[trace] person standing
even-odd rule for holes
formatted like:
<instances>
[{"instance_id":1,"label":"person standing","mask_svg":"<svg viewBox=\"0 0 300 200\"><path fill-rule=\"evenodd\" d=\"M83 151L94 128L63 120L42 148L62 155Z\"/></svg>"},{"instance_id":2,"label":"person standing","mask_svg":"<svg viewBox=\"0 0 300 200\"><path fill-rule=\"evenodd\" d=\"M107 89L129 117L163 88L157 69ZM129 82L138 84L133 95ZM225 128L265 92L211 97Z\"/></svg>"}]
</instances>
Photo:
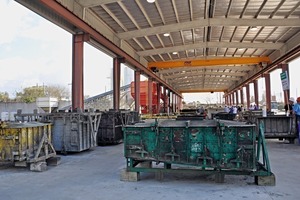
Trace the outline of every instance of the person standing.
<instances>
[{"instance_id":1,"label":"person standing","mask_svg":"<svg viewBox=\"0 0 300 200\"><path fill-rule=\"evenodd\" d=\"M299 139L299 133L300 117L300 97L298 97L296 101L298 102L293 106L293 112L295 115L296 127L296 131L298 139Z\"/></svg>"},{"instance_id":2,"label":"person standing","mask_svg":"<svg viewBox=\"0 0 300 200\"><path fill-rule=\"evenodd\" d=\"M287 115L287 116L291 116L293 112L294 101L295 101L293 97L292 96L289 100L289 103L284 106L285 111Z\"/></svg>"}]
</instances>

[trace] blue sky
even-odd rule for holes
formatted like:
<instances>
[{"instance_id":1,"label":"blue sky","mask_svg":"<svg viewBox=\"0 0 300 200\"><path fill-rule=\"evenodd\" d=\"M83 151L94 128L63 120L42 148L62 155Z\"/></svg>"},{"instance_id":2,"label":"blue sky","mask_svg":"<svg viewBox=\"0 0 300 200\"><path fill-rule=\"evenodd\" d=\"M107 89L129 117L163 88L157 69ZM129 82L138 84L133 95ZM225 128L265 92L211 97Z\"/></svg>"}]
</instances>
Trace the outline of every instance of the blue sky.
<instances>
[{"instance_id":1,"label":"blue sky","mask_svg":"<svg viewBox=\"0 0 300 200\"><path fill-rule=\"evenodd\" d=\"M71 78L71 57L72 39L71 34L41 17L14 1L10 0L0 0L0 23L4 31L1 32L0 43L0 70L1 74L0 85L0 92L8 91L12 98L16 91L22 91L23 88L35 85L60 85L70 88ZM113 63L111 58L103 53L85 43L84 72L84 83L85 87L84 91L85 95L93 96L111 89L111 76ZM290 64L291 97L300 96L300 81L297 79L300 73L300 59L291 63ZM198 100L205 103L210 102L214 103L220 99L220 95L216 93L212 94L184 94L185 101L189 101ZM280 95L281 89L279 71L271 73L272 94ZM264 90L263 78L259 82L259 89ZM130 76L133 76L131 71Z\"/></svg>"}]
</instances>

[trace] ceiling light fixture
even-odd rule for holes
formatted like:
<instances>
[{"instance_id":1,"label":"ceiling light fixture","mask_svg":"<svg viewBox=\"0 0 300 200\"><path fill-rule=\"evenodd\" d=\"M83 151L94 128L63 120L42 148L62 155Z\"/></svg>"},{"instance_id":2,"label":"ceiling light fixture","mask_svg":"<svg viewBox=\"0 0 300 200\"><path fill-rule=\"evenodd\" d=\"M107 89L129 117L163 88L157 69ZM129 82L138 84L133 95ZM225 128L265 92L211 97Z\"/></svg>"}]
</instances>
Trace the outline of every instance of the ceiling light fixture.
<instances>
[{"instance_id":1,"label":"ceiling light fixture","mask_svg":"<svg viewBox=\"0 0 300 200\"><path fill-rule=\"evenodd\" d=\"M164 33L163 35L166 37L170 36L170 33Z\"/></svg>"},{"instance_id":2,"label":"ceiling light fixture","mask_svg":"<svg viewBox=\"0 0 300 200\"><path fill-rule=\"evenodd\" d=\"M253 31L259 29L255 26L253 26L249 29Z\"/></svg>"},{"instance_id":3,"label":"ceiling light fixture","mask_svg":"<svg viewBox=\"0 0 300 200\"><path fill-rule=\"evenodd\" d=\"M154 0L147 0L148 3L154 3L156 1Z\"/></svg>"},{"instance_id":4,"label":"ceiling light fixture","mask_svg":"<svg viewBox=\"0 0 300 200\"><path fill-rule=\"evenodd\" d=\"M176 55L178 54L178 52L174 52L171 54Z\"/></svg>"}]
</instances>

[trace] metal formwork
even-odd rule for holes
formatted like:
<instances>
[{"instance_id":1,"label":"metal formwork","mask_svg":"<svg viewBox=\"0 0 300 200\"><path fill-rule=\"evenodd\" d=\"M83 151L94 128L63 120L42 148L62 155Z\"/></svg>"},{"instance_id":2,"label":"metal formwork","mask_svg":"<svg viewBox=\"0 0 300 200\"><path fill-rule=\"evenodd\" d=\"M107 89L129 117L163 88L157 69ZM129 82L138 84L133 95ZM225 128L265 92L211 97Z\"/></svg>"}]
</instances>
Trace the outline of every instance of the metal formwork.
<instances>
[{"instance_id":1,"label":"metal formwork","mask_svg":"<svg viewBox=\"0 0 300 200\"><path fill-rule=\"evenodd\" d=\"M163 120L161 121L154 121L147 123L140 123L133 125L124 127L124 153L127 160L127 172L181 172L184 170L172 168L173 165L193 166L199 173L209 173L217 176L229 174L260 176L272 176L269 165L267 152L263 136L263 129L261 129L260 134L256 133L255 125L238 122L223 120L190 120L186 121L170 120ZM164 167L160 168L148 167L139 167L138 163L148 162L163 163ZM256 140L256 135L260 138L257 146ZM258 161L260 157L264 158L262 162ZM190 168L185 171L193 170Z\"/></svg>"},{"instance_id":2,"label":"metal formwork","mask_svg":"<svg viewBox=\"0 0 300 200\"><path fill-rule=\"evenodd\" d=\"M80 152L97 146L97 133L100 122L101 117L101 113L97 112L71 112L67 113L51 113L51 119L53 122L53 131L52 135L53 139L53 144L56 151L67 152Z\"/></svg>"},{"instance_id":3,"label":"metal formwork","mask_svg":"<svg viewBox=\"0 0 300 200\"><path fill-rule=\"evenodd\" d=\"M0 162L13 162L16 164L23 162L25 167L27 163L35 163L40 161L44 161L49 158L56 156L56 153L51 143L51 125L49 124L36 122L20 123L9 123L4 123L0 124Z\"/></svg>"},{"instance_id":4,"label":"metal formwork","mask_svg":"<svg viewBox=\"0 0 300 200\"><path fill-rule=\"evenodd\" d=\"M102 113L102 116L99 128L97 137L99 146L100 145L113 144L117 144L123 142L123 135L122 128L124 125L137 123L139 120L139 116L138 112L133 111L121 110L110 110Z\"/></svg>"},{"instance_id":5,"label":"metal formwork","mask_svg":"<svg viewBox=\"0 0 300 200\"><path fill-rule=\"evenodd\" d=\"M113 144L117 144L122 142L123 140L122 127L122 120L120 111L116 110L108 110L110 111L105 111L102 113L102 117L100 123L97 136L99 146L100 145Z\"/></svg>"},{"instance_id":6,"label":"metal formwork","mask_svg":"<svg viewBox=\"0 0 300 200\"><path fill-rule=\"evenodd\" d=\"M253 123L257 125L257 130L255 131L258 131L258 125L262 123L264 124L264 130L265 138L272 138L285 139L290 140L291 143L293 143L293 140L297 137L295 133L293 126L294 122L293 117L284 115L269 115L265 117L261 116L253 116L249 119L251 123Z\"/></svg>"}]
</instances>

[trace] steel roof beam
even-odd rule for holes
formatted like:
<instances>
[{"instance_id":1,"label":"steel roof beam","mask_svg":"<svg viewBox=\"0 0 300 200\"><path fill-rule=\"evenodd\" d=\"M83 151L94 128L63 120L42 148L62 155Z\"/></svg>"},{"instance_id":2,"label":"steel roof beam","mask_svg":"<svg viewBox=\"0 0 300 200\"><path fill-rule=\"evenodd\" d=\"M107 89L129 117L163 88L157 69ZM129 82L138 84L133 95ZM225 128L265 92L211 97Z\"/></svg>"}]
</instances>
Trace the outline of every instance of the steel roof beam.
<instances>
[{"instance_id":1,"label":"steel roof beam","mask_svg":"<svg viewBox=\"0 0 300 200\"><path fill-rule=\"evenodd\" d=\"M186 77L189 78L202 75L208 75L219 76L226 75L224 76L240 77L244 76L248 73L247 72L243 73L239 72L221 72L199 71L193 71L195 72L190 72L177 74L171 75L165 75L164 78L167 79L174 80L175 82L178 81L173 79L182 78ZM228 77L213 77L216 78L225 79ZM236 78L236 80L241 80L238 78Z\"/></svg>"},{"instance_id":2,"label":"steel roof beam","mask_svg":"<svg viewBox=\"0 0 300 200\"><path fill-rule=\"evenodd\" d=\"M224 88L222 89L218 89L212 88L210 89L208 88L204 89L180 89L178 90L182 93L199 93L214 92L223 92L227 89Z\"/></svg>"},{"instance_id":3,"label":"steel roof beam","mask_svg":"<svg viewBox=\"0 0 300 200\"><path fill-rule=\"evenodd\" d=\"M281 48L284 44L285 43L261 43L255 42L257 43L247 42L201 42L203 43L198 43L186 45L182 45L169 47L154 49L142 51L138 51L137 54L141 56L147 56L161 54L174 52L178 52L187 50L205 48L237 48L235 49L242 48L252 48L256 49L258 48L263 49L267 49L276 50Z\"/></svg>"},{"instance_id":4,"label":"steel roof beam","mask_svg":"<svg viewBox=\"0 0 300 200\"><path fill-rule=\"evenodd\" d=\"M228 89L227 92L231 92L236 90L245 85L259 78L262 74L267 73L277 68L277 64L278 65L284 62L288 61L296 56L300 54L300 45L298 45L298 46L281 57L270 64L266 66L266 67L254 74L250 77L240 83L238 83L234 86L233 87Z\"/></svg>"},{"instance_id":5,"label":"steel roof beam","mask_svg":"<svg viewBox=\"0 0 300 200\"><path fill-rule=\"evenodd\" d=\"M97 42L102 45L106 48L109 49L117 55L124 58L131 66L136 68L136 69L141 71L141 73L151 78L165 86L178 95L181 96L181 94L177 91L170 85L161 79L151 71L146 68L139 62L133 58L128 54L98 32L68 10L55 0L40 0L40 2L41 2L50 9L55 12L62 17L67 21L71 23L79 29L84 32L89 34L91 38L92 38Z\"/></svg>"},{"instance_id":6,"label":"steel roof beam","mask_svg":"<svg viewBox=\"0 0 300 200\"><path fill-rule=\"evenodd\" d=\"M213 19L205 19L197 20L189 22L185 22L154 27L138 30L121 33L117 35L120 39L130 39L133 37L143 37L149 35L162 34L168 32L176 32L180 30L187 30L201 27L216 26L263 26L286 27L300 27L300 22L299 18L287 19L239 19L223 18L217 19L211 18Z\"/></svg>"},{"instance_id":7,"label":"steel roof beam","mask_svg":"<svg viewBox=\"0 0 300 200\"><path fill-rule=\"evenodd\" d=\"M188 67L210 66L230 65L251 64L256 64L264 62L269 63L270 61L269 57L231 57L233 58L215 59L194 60L168 61L170 62L149 62L148 64L148 68L155 67L159 69L163 68L167 68Z\"/></svg>"},{"instance_id":8,"label":"steel roof beam","mask_svg":"<svg viewBox=\"0 0 300 200\"><path fill-rule=\"evenodd\" d=\"M121 0L74 0L83 6L84 7L93 7L106 4L112 3L120 1Z\"/></svg>"}]
</instances>

